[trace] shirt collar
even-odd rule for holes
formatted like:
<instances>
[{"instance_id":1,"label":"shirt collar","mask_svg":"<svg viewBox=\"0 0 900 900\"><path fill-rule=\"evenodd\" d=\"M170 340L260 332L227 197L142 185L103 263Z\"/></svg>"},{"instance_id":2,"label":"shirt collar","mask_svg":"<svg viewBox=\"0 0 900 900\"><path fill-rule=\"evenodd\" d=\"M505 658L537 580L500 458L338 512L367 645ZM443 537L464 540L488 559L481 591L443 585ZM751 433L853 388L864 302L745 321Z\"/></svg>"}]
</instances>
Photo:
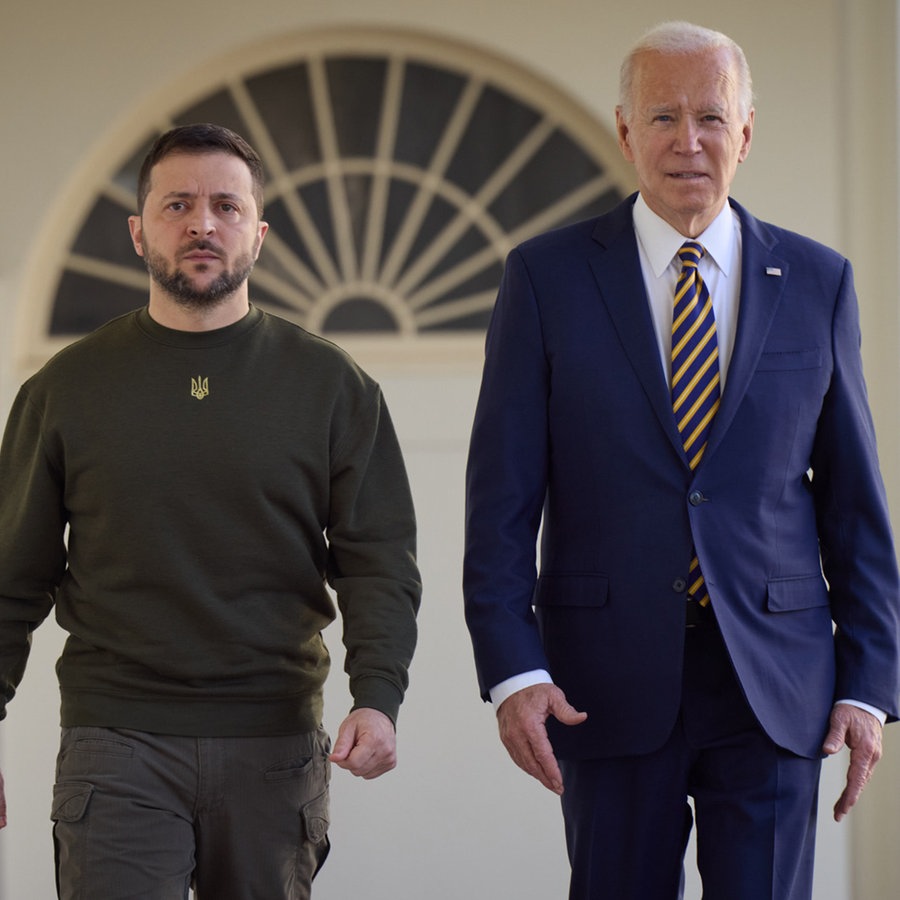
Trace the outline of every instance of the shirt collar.
<instances>
[{"instance_id":1,"label":"shirt collar","mask_svg":"<svg viewBox=\"0 0 900 900\"><path fill-rule=\"evenodd\" d=\"M636 234L654 274L658 278L673 261L686 238L649 208L640 193L634 205L633 218ZM727 201L722 210L704 232L694 240L702 244L713 261L726 277L730 275L738 255L738 236L739 220Z\"/></svg>"}]
</instances>

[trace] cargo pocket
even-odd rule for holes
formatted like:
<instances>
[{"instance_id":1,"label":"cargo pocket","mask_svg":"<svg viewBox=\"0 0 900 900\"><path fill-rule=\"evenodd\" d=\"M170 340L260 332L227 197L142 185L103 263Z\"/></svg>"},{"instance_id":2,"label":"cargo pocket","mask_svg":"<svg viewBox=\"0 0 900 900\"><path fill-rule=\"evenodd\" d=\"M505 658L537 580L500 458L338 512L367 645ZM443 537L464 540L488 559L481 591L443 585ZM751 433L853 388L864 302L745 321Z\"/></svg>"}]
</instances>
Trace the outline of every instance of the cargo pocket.
<instances>
[{"instance_id":1,"label":"cargo pocket","mask_svg":"<svg viewBox=\"0 0 900 900\"><path fill-rule=\"evenodd\" d=\"M328 837L329 817L329 793L327 788L323 793L303 806L301 810L301 817L312 866L309 876L310 880L314 879L324 864L330 852L330 841Z\"/></svg>"},{"instance_id":2,"label":"cargo pocket","mask_svg":"<svg viewBox=\"0 0 900 900\"><path fill-rule=\"evenodd\" d=\"M326 838L329 825L329 794L327 790L317 797L310 801L301 808L301 815L307 839L316 844Z\"/></svg>"},{"instance_id":3,"label":"cargo pocket","mask_svg":"<svg viewBox=\"0 0 900 900\"><path fill-rule=\"evenodd\" d=\"M94 789L90 783L78 782L63 782L54 785L51 818L53 822L73 823L81 820L85 814Z\"/></svg>"}]
</instances>

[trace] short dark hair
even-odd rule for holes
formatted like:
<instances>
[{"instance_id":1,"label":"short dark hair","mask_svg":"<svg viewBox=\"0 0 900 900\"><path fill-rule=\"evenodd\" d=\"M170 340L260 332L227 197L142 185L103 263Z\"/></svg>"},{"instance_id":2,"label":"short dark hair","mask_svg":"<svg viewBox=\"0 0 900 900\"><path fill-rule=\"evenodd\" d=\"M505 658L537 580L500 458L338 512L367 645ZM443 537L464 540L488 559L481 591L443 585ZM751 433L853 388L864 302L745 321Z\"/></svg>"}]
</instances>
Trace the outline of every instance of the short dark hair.
<instances>
[{"instance_id":1,"label":"short dark hair","mask_svg":"<svg viewBox=\"0 0 900 900\"><path fill-rule=\"evenodd\" d=\"M198 123L174 128L161 135L154 141L143 162L139 173L137 191L137 213L141 215L150 187L152 168L165 157L175 154L199 154L221 152L235 156L244 161L250 170L253 194L260 218L263 214L265 174L259 155L240 135L223 126L207 123Z\"/></svg>"}]
</instances>

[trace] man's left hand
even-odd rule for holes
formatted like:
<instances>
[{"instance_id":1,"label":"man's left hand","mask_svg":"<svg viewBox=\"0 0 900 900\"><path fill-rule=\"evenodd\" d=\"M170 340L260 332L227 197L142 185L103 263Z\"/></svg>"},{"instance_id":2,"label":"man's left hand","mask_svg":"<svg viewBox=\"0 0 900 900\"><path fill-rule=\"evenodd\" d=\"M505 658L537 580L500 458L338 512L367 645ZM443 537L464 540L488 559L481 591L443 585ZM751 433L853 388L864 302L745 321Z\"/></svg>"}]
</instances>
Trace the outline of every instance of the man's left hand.
<instances>
[{"instance_id":1,"label":"man's left hand","mask_svg":"<svg viewBox=\"0 0 900 900\"><path fill-rule=\"evenodd\" d=\"M351 712L340 726L330 759L333 763L357 776L367 779L373 779L393 769L396 764L396 735L394 725L390 718L380 711L369 708L360 708Z\"/></svg>"},{"instance_id":2,"label":"man's left hand","mask_svg":"<svg viewBox=\"0 0 900 900\"><path fill-rule=\"evenodd\" d=\"M829 755L837 754L845 745L851 750L846 786L834 807L834 820L839 821L849 812L860 796L882 754L882 726L876 717L864 710L852 705L839 703L831 710L830 729L823 745L823 751Z\"/></svg>"}]
</instances>

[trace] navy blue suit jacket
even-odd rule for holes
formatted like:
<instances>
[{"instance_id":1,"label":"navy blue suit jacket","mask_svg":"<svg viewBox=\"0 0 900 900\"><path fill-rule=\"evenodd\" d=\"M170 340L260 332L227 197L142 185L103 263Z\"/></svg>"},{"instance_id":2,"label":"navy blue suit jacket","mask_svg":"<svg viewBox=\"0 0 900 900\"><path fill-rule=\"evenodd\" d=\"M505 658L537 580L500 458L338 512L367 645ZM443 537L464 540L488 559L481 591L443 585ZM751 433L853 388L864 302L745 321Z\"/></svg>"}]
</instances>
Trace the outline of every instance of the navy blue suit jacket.
<instances>
[{"instance_id":1,"label":"navy blue suit jacket","mask_svg":"<svg viewBox=\"0 0 900 900\"><path fill-rule=\"evenodd\" d=\"M466 610L482 692L516 674L545 667L575 707L590 714L585 724L567 728L548 721L555 750L560 757L586 758L650 752L667 740L679 711L685 624L685 585L692 544L698 553L720 627L745 695L764 729L776 743L802 756L819 756L833 700L853 697L898 716L900 585L861 365L858 313L850 265L842 256L808 239L757 220L735 203L743 234L739 320L727 381L704 458L692 473L677 432L641 272L632 218L633 197L608 214L530 240L510 253L488 334L484 374L472 435L468 469L464 582ZM540 529L539 573L534 545Z\"/></svg>"}]
</instances>

